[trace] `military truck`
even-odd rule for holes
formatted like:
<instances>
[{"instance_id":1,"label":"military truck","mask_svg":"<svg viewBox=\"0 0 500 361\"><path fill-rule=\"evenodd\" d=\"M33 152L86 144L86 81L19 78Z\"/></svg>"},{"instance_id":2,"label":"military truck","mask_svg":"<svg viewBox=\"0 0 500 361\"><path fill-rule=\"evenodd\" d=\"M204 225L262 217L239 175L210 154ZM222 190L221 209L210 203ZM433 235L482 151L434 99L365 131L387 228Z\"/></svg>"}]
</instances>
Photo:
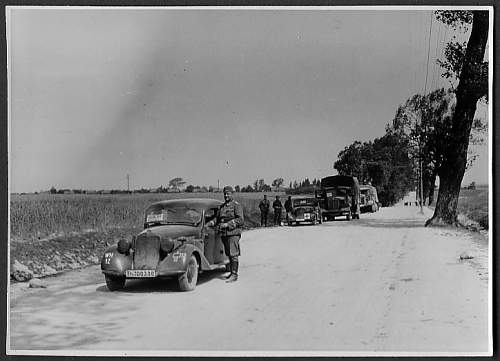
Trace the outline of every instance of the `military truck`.
<instances>
[{"instance_id":1,"label":"military truck","mask_svg":"<svg viewBox=\"0 0 500 361\"><path fill-rule=\"evenodd\" d=\"M315 192L315 197L319 200L323 221L335 220L336 217L343 216L348 220L355 219L359 219L360 209L360 190L359 183L356 177L336 175L337 176L329 176L321 179L321 188Z\"/></svg>"},{"instance_id":2,"label":"military truck","mask_svg":"<svg viewBox=\"0 0 500 361\"><path fill-rule=\"evenodd\" d=\"M376 188L370 185L360 185L360 189L361 197L360 206L361 212L376 212L379 208L379 204L377 192Z\"/></svg>"}]
</instances>

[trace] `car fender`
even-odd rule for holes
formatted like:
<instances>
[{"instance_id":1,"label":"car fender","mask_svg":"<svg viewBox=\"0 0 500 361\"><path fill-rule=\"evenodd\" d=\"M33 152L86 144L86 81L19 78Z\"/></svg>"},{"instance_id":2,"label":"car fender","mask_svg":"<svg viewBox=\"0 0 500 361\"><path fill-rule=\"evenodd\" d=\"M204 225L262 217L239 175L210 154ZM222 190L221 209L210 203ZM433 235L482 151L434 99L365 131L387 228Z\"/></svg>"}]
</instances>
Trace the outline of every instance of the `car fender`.
<instances>
[{"instance_id":1,"label":"car fender","mask_svg":"<svg viewBox=\"0 0 500 361\"><path fill-rule=\"evenodd\" d=\"M103 273L117 275L123 275L128 268L129 270L132 266L132 256L130 253L126 254L119 253L117 249L117 245L115 244L107 249L104 254L101 260L101 269Z\"/></svg>"},{"instance_id":2,"label":"car fender","mask_svg":"<svg viewBox=\"0 0 500 361\"><path fill-rule=\"evenodd\" d=\"M172 252L167 255L158 265L157 270L159 275L165 275L175 273L181 273L186 271L188 262L192 254L195 254L200 263L199 266L201 270L207 270L211 269L208 261L198 247L191 244L183 244Z\"/></svg>"}]
</instances>

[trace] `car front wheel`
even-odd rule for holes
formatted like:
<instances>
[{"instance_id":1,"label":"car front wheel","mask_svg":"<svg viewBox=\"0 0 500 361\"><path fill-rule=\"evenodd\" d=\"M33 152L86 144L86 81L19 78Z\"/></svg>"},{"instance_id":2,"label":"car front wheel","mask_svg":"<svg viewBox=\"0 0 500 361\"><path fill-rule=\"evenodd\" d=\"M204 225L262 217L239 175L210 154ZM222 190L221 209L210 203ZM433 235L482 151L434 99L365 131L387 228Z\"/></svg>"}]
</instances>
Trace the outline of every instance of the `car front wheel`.
<instances>
[{"instance_id":1,"label":"car front wheel","mask_svg":"<svg viewBox=\"0 0 500 361\"><path fill-rule=\"evenodd\" d=\"M126 279L122 276L117 276L105 275L105 279L107 287L110 291L116 291L121 289L124 287Z\"/></svg>"},{"instance_id":2,"label":"car front wheel","mask_svg":"<svg viewBox=\"0 0 500 361\"><path fill-rule=\"evenodd\" d=\"M186 271L178 277L178 281L179 287L181 291L191 291L195 289L197 283L199 266L196 257L193 255L191 255L187 267Z\"/></svg>"}]
</instances>

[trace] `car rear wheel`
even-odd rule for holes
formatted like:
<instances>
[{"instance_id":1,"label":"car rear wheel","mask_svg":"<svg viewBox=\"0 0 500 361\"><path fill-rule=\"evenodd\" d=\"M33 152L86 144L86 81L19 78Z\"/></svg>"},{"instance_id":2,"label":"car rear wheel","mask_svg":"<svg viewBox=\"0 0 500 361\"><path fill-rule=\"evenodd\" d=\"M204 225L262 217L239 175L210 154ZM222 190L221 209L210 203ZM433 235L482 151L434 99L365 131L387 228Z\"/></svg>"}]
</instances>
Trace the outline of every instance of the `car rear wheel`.
<instances>
[{"instance_id":1,"label":"car rear wheel","mask_svg":"<svg viewBox=\"0 0 500 361\"><path fill-rule=\"evenodd\" d=\"M349 222L351 219L351 213L350 213L348 214L347 214L346 218Z\"/></svg>"},{"instance_id":2,"label":"car rear wheel","mask_svg":"<svg viewBox=\"0 0 500 361\"><path fill-rule=\"evenodd\" d=\"M192 254L188 262L186 271L178 277L178 281L179 287L181 291L191 291L195 289L197 283L199 266L196 257Z\"/></svg>"},{"instance_id":3,"label":"car rear wheel","mask_svg":"<svg viewBox=\"0 0 500 361\"><path fill-rule=\"evenodd\" d=\"M123 288L125 284L126 278L122 276L117 276L105 275L105 279L107 287L110 291L114 291L118 290L123 289Z\"/></svg>"}]
</instances>

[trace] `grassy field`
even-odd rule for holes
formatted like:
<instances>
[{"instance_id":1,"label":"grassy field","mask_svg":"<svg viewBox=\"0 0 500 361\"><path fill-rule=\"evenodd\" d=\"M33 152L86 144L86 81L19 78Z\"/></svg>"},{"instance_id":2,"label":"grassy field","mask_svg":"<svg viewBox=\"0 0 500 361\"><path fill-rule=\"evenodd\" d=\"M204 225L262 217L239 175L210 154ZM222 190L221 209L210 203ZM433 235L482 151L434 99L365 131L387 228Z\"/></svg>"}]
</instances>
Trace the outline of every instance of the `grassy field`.
<instances>
[{"instance_id":1,"label":"grassy field","mask_svg":"<svg viewBox=\"0 0 500 361\"><path fill-rule=\"evenodd\" d=\"M143 213L146 207L152 203L161 200L181 198L208 198L223 199L222 193L170 193L166 194L99 195L74 194L70 195L54 194L32 195L12 195L10 204L11 240L34 240L48 237L81 232L103 232L112 229L124 229L137 230L141 228L143 223ZM245 227L250 228L261 222L258 204L263 197L263 193L237 193L233 196L243 207L245 218ZM277 194L270 192L266 195L271 199Z\"/></svg>"},{"instance_id":2,"label":"grassy field","mask_svg":"<svg viewBox=\"0 0 500 361\"><path fill-rule=\"evenodd\" d=\"M469 218L479 223L483 228L488 229L489 225L488 222L488 186L482 186L475 189L476 190L462 189L460 193L458 205L458 212L465 215Z\"/></svg>"}]
</instances>

